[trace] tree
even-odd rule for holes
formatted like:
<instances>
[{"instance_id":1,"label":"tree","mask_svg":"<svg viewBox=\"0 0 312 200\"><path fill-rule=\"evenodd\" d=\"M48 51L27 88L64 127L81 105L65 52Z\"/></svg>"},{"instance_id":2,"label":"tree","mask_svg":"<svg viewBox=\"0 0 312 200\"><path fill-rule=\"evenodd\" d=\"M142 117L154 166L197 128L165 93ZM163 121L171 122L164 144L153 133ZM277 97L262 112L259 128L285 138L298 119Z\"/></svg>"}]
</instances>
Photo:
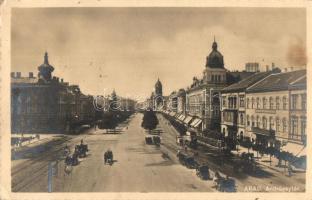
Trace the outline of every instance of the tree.
<instances>
[{"instance_id":1,"label":"tree","mask_svg":"<svg viewBox=\"0 0 312 200\"><path fill-rule=\"evenodd\" d=\"M116 113L108 112L104 114L102 119L100 123L99 124L99 129L115 129L117 127L118 123L118 119L116 115L114 114Z\"/></svg>"},{"instance_id":2,"label":"tree","mask_svg":"<svg viewBox=\"0 0 312 200\"><path fill-rule=\"evenodd\" d=\"M145 129L149 130L149 132L157 127L158 123L159 123L156 115L154 111L150 110L144 112L143 120L141 126Z\"/></svg>"}]
</instances>

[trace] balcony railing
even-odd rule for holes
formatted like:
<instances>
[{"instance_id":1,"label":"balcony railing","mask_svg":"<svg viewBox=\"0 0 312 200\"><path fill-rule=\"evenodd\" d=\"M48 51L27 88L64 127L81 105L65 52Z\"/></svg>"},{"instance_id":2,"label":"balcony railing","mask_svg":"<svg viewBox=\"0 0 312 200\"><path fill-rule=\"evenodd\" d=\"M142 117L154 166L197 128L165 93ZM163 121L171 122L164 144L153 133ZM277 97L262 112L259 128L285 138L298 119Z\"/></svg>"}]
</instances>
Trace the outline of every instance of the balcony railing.
<instances>
[{"instance_id":1,"label":"balcony railing","mask_svg":"<svg viewBox=\"0 0 312 200\"><path fill-rule=\"evenodd\" d=\"M255 112L258 113L275 114L276 114L276 110L270 109L256 109Z\"/></svg>"}]
</instances>

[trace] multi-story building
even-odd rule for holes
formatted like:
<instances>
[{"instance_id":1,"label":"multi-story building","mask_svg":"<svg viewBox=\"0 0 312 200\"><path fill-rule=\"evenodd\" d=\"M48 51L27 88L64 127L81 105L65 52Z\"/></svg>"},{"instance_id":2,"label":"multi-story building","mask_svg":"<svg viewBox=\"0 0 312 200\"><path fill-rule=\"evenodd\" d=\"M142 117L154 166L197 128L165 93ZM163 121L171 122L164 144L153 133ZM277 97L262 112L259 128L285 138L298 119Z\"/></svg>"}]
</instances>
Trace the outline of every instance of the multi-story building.
<instances>
[{"instance_id":1,"label":"multi-story building","mask_svg":"<svg viewBox=\"0 0 312 200\"><path fill-rule=\"evenodd\" d=\"M299 70L295 71L283 73L272 74L251 86L246 91L246 136L251 138L259 145L265 147L277 145L278 146L287 143L297 144L298 148L302 147L303 141L305 137L306 121L305 115L306 109L306 70ZM290 152L296 148L289 148Z\"/></svg>"},{"instance_id":2,"label":"multi-story building","mask_svg":"<svg viewBox=\"0 0 312 200\"><path fill-rule=\"evenodd\" d=\"M227 83L226 77L227 71L224 67L223 55L217 50L217 44L214 40L212 47L212 51L206 58L206 66L203 72L203 78L201 79L193 78L193 83L190 88L187 89L186 94L186 107L187 115L193 117L193 122L191 123L191 127L199 129L199 133L206 129L219 129L220 125L220 104L219 100L220 94L221 89L225 87Z\"/></svg>"},{"instance_id":3,"label":"multi-story building","mask_svg":"<svg viewBox=\"0 0 312 200\"><path fill-rule=\"evenodd\" d=\"M80 91L79 87L75 85L70 85L57 77L52 77L52 73L55 68L49 64L48 57L47 52L44 57L44 63L38 67L39 72L38 77L34 77L32 72L30 72L28 77L22 77L20 72L11 72L11 128L13 133L38 132L55 132L67 130L71 127L76 125L93 119L95 111L93 105L93 97L83 95Z\"/></svg>"},{"instance_id":4,"label":"multi-story building","mask_svg":"<svg viewBox=\"0 0 312 200\"><path fill-rule=\"evenodd\" d=\"M177 96L177 112L178 114L182 114L185 115L186 109L186 93L184 89L179 89Z\"/></svg>"},{"instance_id":5,"label":"multi-story building","mask_svg":"<svg viewBox=\"0 0 312 200\"><path fill-rule=\"evenodd\" d=\"M271 72L259 72L246 78L237 83L231 85L221 90L222 95L221 100L221 130L224 136L228 138L234 142L230 143L233 144L232 148L234 148L239 135L239 139L243 140L245 133L246 115L245 111L246 107L246 97L245 90L250 86L271 74Z\"/></svg>"}]
</instances>

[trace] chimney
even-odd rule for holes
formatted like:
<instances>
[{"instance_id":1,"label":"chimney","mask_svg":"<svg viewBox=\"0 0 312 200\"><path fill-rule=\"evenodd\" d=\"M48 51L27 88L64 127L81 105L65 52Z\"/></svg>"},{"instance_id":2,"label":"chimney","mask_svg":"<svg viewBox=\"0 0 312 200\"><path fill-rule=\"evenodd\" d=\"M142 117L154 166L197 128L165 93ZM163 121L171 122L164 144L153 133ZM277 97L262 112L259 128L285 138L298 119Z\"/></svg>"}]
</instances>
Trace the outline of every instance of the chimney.
<instances>
[{"instance_id":1,"label":"chimney","mask_svg":"<svg viewBox=\"0 0 312 200\"><path fill-rule=\"evenodd\" d=\"M21 72L16 72L16 78L21 78Z\"/></svg>"},{"instance_id":2,"label":"chimney","mask_svg":"<svg viewBox=\"0 0 312 200\"><path fill-rule=\"evenodd\" d=\"M11 78L15 78L15 72L11 72Z\"/></svg>"},{"instance_id":3,"label":"chimney","mask_svg":"<svg viewBox=\"0 0 312 200\"><path fill-rule=\"evenodd\" d=\"M29 78L34 78L33 73L34 72L29 72Z\"/></svg>"},{"instance_id":4,"label":"chimney","mask_svg":"<svg viewBox=\"0 0 312 200\"><path fill-rule=\"evenodd\" d=\"M63 77L61 80L61 83L63 83Z\"/></svg>"}]
</instances>

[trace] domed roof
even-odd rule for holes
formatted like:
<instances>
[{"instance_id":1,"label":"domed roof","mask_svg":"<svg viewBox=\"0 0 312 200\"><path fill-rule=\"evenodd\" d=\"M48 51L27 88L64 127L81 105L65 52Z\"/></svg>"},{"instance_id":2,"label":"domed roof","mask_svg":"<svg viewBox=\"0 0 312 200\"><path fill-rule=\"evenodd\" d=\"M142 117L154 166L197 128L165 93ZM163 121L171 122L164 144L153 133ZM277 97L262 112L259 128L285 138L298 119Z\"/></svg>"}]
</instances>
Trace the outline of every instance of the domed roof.
<instances>
[{"instance_id":1,"label":"domed roof","mask_svg":"<svg viewBox=\"0 0 312 200\"><path fill-rule=\"evenodd\" d=\"M50 81L52 76L52 72L54 71L54 67L53 66L49 64L48 58L48 54L49 53L45 52L44 59L44 63L39 66L38 68L39 72L38 77L39 75L39 79L47 81Z\"/></svg>"},{"instance_id":2,"label":"domed roof","mask_svg":"<svg viewBox=\"0 0 312 200\"><path fill-rule=\"evenodd\" d=\"M206 61L206 67L213 68L224 68L223 55L217 50L217 46L218 46L215 40L212 45L212 52L207 56Z\"/></svg>"}]
</instances>

